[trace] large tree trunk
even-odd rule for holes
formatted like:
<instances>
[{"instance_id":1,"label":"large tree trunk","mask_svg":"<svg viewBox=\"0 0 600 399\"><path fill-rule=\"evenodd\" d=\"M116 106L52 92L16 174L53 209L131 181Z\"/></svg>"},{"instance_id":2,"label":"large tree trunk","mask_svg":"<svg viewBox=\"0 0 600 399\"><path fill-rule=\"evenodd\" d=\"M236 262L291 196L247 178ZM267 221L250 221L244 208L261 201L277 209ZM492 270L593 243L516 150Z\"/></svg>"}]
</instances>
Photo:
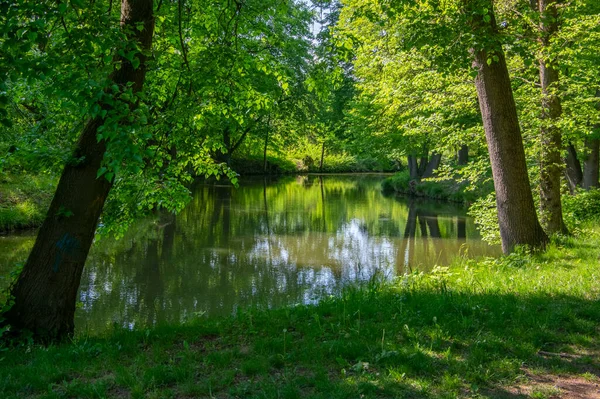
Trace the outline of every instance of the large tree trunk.
<instances>
[{"instance_id":1,"label":"large tree trunk","mask_svg":"<svg viewBox=\"0 0 600 399\"><path fill-rule=\"evenodd\" d=\"M584 162L583 175L583 188L587 190L594 187L599 187L599 164L600 140L595 138L585 138L586 158Z\"/></svg>"},{"instance_id":2,"label":"large tree trunk","mask_svg":"<svg viewBox=\"0 0 600 399\"><path fill-rule=\"evenodd\" d=\"M83 159L79 164L68 164L63 172L45 220L39 231L36 241L22 272L11 291L15 303L5 315L6 322L15 330L29 329L37 340L46 341L62 339L73 334L76 296L86 258L93 240L99 217L112 184L105 177L96 178L106 150L105 141L97 141L97 129L104 123L99 117L87 121L74 152L74 159ZM121 23L123 29L145 52L151 48L154 25L152 0L122 0ZM136 55L141 63L136 70L128 59L118 58L119 66L111 76L111 80L122 88L131 81L133 92L139 92L143 86L146 70L144 52ZM135 29L139 24L143 24L143 30Z\"/></svg>"},{"instance_id":3,"label":"large tree trunk","mask_svg":"<svg viewBox=\"0 0 600 399\"><path fill-rule=\"evenodd\" d=\"M441 154L436 152L434 152L431 157L422 175L422 178L427 178L432 177L435 171L439 166L441 161Z\"/></svg>"},{"instance_id":4,"label":"large tree trunk","mask_svg":"<svg viewBox=\"0 0 600 399\"><path fill-rule=\"evenodd\" d=\"M541 142L540 165L540 206L541 222L547 233L567 232L563 221L560 186L562 168L561 155L562 143L561 130L556 124L562 113L560 98L557 94L559 79L559 72L555 65L548 60L548 54L544 54L539 61L540 71L540 79L542 91L542 125L540 133ZM558 30L558 13L555 0L538 0L539 12L541 17L540 34L540 42L543 49L548 49L550 45L550 40Z\"/></svg>"},{"instance_id":5,"label":"large tree trunk","mask_svg":"<svg viewBox=\"0 0 600 399\"><path fill-rule=\"evenodd\" d=\"M484 49L473 49L473 65L479 73L475 81L492 168L503 252L510 253L516 245L525 245L535 247L543 246L548 239L538 220L531 191L521 133L515 104L505 58L501 47L498 43L493 56ZM492 39L498 35L495 18L492 12L490 21L486 22L480 13L474 13L473 27L477 31L485 31ZM493 4L490 0L488 10L493 10ZM473 2L473 6L478 6L478 2Z\"/></svg>"},{"instance_id":6,"label":"large tree trunk","mask_svg":"<svg viewBox=\"0 0 600 399\"><path fill-rule=\"evenodd\" d=\"M577 188L581 183L583 179L583 174L581 164L577 156L577 152L575 146L570 142L567 147L567 154L565 158L566 169L565 170L565 174L568 184L570 193L573 194L575 193Z\"/></svg>"},{"instance_id":7,"label":"large tree trunk","mask_svg":"<svg viewBox=\"0 0 600 399\"><path fill-rule=\"evenodd\" d=\"M423 148L423 152L420 159L418 167L418 175L419 177L423 176L424 173L428 164L429 156L429 151L426 145Z\"/></svg>"}]
</instances>

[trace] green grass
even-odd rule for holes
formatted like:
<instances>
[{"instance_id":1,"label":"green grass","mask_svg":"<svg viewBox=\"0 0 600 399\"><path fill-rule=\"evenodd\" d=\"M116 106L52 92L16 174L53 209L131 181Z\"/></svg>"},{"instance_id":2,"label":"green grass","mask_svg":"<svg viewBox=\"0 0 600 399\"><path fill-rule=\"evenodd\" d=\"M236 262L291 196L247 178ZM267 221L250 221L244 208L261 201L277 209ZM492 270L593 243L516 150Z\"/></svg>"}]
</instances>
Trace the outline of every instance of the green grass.
<instances>
[{"instance_id":1,"label":"green grass","mask_svg":"<svg viewBox=\"0 0 600 399\"><path fill-rule=\"evenodd\" d=\"M600 228L584 230L579 238L562 238L552 243L545 253L533 255L516 254L499 259L472 260L460 259L451 268L436 268L432 274L407 274L391 284L371 283L359 288L349 288L339 297L327 298L317 306L301 306L267 311L247 310L229 318L197 320L187 325L160 326L146 331L114 331L105 337L79 337L72 342L47 348L32 345L0 352L0 398L76 398L129 397L136 398L451 398L518 397L510 393L510 386L526 383L526 373L574 375L590 380L599 374L600 282ZM546 397L549 392L537 387L530 397ZM568 353L572 356L542 356L539 351L546 353Z\"/></svg>"},{"instance_id":2,"label":"green grass","mask_svg":"<svg viewBox=\"0 0 600 399\"><path fill-rule=\"evenodd\" d=\"M42 223L56 186L56 178L48 175L40 175L36 176L28 175L4 174L0 179L0 232L4 232L19 229L37 227Z\"/></svg>"}]
</instances>

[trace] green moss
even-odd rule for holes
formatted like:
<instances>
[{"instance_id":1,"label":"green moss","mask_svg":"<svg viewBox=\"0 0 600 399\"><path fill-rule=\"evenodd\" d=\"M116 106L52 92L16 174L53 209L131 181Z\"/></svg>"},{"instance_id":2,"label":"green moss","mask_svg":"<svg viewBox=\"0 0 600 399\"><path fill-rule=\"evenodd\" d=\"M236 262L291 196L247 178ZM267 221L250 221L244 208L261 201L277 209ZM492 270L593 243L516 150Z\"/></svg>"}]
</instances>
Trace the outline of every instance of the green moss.
<instances>
[{"instance_id":1,"label":"green moss","mask_svg":"<svg viewBox=\"0 0 600 399\"><path fill-rule=\"evenodd\" d=\"M0 350L0 397L195 397L294 398L495 397L485 392L505 392L507 386L527 384L524 367L538 374L548 373L583 376L599 372L600 288L598 284L600 265L597 250L600 243L600 228L582 230L581 237L557 238L542 255L519 253L498 259L458 260L451 268L436 268L428 275L417 273L403 276L391 283L371 282L361 287L349 288L339 297L326 298L317 306L300 306L275 310L246 310L228 318L198 320L192 324L164 326L142 331L115 330L104 337L80 336L71 342L47 348L32 346ZM571 354L567 356L543 356L538 351Z\"/></svg>"}]
</instances>

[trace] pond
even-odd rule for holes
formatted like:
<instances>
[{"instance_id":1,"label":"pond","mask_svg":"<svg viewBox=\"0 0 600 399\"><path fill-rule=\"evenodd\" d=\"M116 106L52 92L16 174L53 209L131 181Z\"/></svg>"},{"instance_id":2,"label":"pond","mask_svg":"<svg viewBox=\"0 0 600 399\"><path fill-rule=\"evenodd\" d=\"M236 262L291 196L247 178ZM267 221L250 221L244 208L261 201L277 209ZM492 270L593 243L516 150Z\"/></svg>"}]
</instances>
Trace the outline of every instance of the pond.
<instances>
[{"instance_id":1,"label":"pond","mask_svg":"<svg viewBox=\"0 0 600 399\"><path fill-rule=\"evenodd\" d=\"M93 246L82 277L76 321L77 332L100 333L113 327L142 328L165 322L178 322L200 317L231 314L249 306L270 307L314 303L324 295L334 295L346 284L376 278L390 279L414 270L428 271L435 265L446 265L456 256L497 256L501 249L482 242L471 218L467 217L463 207L445 203L383 195L380 186L383 175L308 175L281 178L276 180L246 179L236 188L221 183L196 185L190 204L177 216L166 214L136 223L122 239L101 238ZM17 262L24 261L35 237L30 233L0 237L0 285L6 286L9 272Z\"/></svg>"}]
</instances>

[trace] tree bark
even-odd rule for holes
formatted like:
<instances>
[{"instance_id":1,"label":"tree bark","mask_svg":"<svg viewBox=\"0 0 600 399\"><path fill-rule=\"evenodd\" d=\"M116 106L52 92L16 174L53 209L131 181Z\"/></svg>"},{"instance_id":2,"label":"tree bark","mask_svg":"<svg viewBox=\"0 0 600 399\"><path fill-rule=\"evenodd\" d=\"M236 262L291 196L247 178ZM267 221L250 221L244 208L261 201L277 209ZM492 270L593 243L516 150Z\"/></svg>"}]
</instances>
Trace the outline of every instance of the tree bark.
<instances>
[{"instance_id":1,"label":"tree bark","mask_svg":"<svg viewBox=\"0 0 600 399\"><path fill-rule=\"evenodd\" d=\"M548 239L538 220L531 191L521 133L514 98L502 45L498 44L492 53L480 48L472 50L474 67L478 73L475 80L492 169L496 198L503 252L510 253L516 245L525 245L533 247L544 246ZM496 22L493 13L493 4L490 0L488 9L491 13L491 19L487 23L479 13L474 12L472 23L475 31L483 32L493 38L498 36ZM475 1L472 6L478 7Z\"/></svg>"},{"instance_id":2,"label":"tree bark","mask_svg":"<svg viewBox=\"0 0 600 399\"><path fill-rule=\"evenodd\" d=\"M419 174L418 169L416 157L415 155L408 155L408 161L407 159L408 164L409 172L410 179L417 179L419 178Z\"/></svg>"},{"instance_id":3,"label":"tree bark","mask_svg":"<svg viewBox=\"0 0 600 399\"><path fill-rule=\"evenodd\" d=\"M583 174L581 164L577 156L577 152L575 146L570 142L567 147L567 154L565 158L566 169L565 170L565 174L568 184L570 193L573 194L576 192L576 188L580 186L582 182L583 178Z\"/></svg>"},{"instance_id":4,"label":"tree bark","mask_svg":"<svg viewBox=\"0 0 600 399\"><path fill-rule=\"evenodd\" d=\"M418 175L420 178L424 174L428 164L429 156L429 151L426 145L423 148L423 153L421 156L418 167Z\"/></svg>"},{"instance_id":5,"label":"tree bark","mask_svg":"<svg viewBox=\"0 0 600 399\"><path fill-rule=\"evenodd\" d=\"M93 240L99 217L112 184L104 177L96 178L106 150L106 142L97 140L97 130L103 123L102 118L97 117L88 121L80 137L74 152L74 158L83 160L76 164L71 163L65 166L45 220L40 228L36 241L22 272L10 291L15 303L5 315L5 319L13 331L30 330L35 339L44 342L64 339L73 334L76 296L86 258ZM121 25L132 41L136 41L143 51L136 55L141 62L137 69L127 60L121 57L117 59L119 67L111 74L111 80L122 88L132 81L132 90L137 93L142 89L146 71L146 53L151 47L154 27L153 0L122 0ZM139 24L143 24L143 30L135 29Z\"/></svg>"},{"instance_id":6,"label":"tree bark","mask_svg":"<svg viewBox=\"0 0 600 399\"><path fill-rule=\"evenodd\" d=\"M466 165L468 162L468 146L469 145L463 144L458 151L458 165Z\"/></svg>"},{"instance_id":7,"label":"tree bark","mask_svg":"<svg viewBox=\"0 0 600 399\"><path fill-rule=\"evenodd\" d=\"M586 158L584 162L583 177L583 188L588 190L594 187L599 187L599 167L600 139L592 138L585 138Z\"/></svg>"},{"instance_id":8,"label":"tree bark","mask_svg":"<svg viewBox=\"0 0 600 399\"><path fill-rule=\"evenodd\" d=\"M422 175L422 178L427 178L432 177L435 171L439 166L441 161L441 154L439 153L433 153Z\"/></svg>"},{"instance_id":9,"label":"tree bark","mask_svg":"<svg viewBox=\"0 0 600 399\"><path fill-rule=\"evenodd\" d=\"M557 122L562 113L561 101L557 93L559 81L559 72L554 63L548 59L548 54L543 54L539 61L540 77L542 92L542 111L541 115L542 123L540 134L541 143L540 162L540 208L541 222L548 234L567 232L563 219L561 202L560 181L562 170L561 152L562 148L562 134ZM558 11L556 5L556 0L539 0L538 5L541 18L539 42L546 51L550 46L550 40L558 32Z\"/></svg>"}]
</instances>

